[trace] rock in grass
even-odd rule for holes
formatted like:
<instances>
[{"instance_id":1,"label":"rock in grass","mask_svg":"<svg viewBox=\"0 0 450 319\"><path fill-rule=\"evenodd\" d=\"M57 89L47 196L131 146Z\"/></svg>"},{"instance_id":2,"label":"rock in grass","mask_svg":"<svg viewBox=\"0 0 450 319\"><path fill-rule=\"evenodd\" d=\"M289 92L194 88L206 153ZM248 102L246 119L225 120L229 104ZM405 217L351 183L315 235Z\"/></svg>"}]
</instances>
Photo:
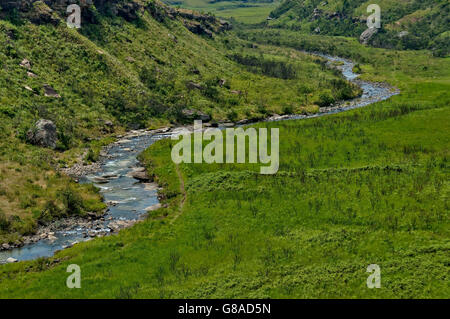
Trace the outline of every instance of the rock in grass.
<instances>
[{"instance_id":1,"label":"rock in grass","mask_svg":"<svg viewBox=\"0 0 450 319\"><path fill-rule=\"evenodd\" d=\"M44 94L46 97L61 98L61 97L56 91L54 88L47 84L44 84Z\"/></svg>"},{"instance_id":2,"label":"rock in grass","mask_svg":"<svg viewBox=\"0 0 450 319\"><path fill-rule=\"evenodd\" d=\"M27 59L25 57L25 60L24 58L20 64L20 66L26 68L28 70L32 69L31 68L31 62Z\"/></svg>"},{"instance_id":3,"label":"rock in grass","mask_svg":"<svg viewBox=\"0 0 450 319\"><path fill-rule=\"evenodd\" d=\"M197 110L187 109L183 109L182 112L182 114L186 119L191 120L200 120L204 122L207 122L211 120L211 116L207 114Z\"/></svg>"},{"instance_id":4,"label":"rock in grass","mask_svg":"<svg viewBox=\"0 0 450 319\"><path fill-rule=\"evenodd\" d=\"M369 28L363 32L360 36L360 42L363 44L367 45L372 37L378 32L378 29L376 28Z\"/></svg>"},{"instance_id":5,"label":"rock in grass","mask_svg":"<svg viewBox=\"0 0 450 319\"><path fill-rule=\"evenodd\" d=\"M44 119L40 119L35 123L34 127L27 132L27 141L34 145L51 148L53 149L56 147L57 135L56 125L52 121Z\"/></svg>"},{"instance_id":6,"label":"rock in grass","mask_svg":"<svg viewBox=\"0 0 450 319\"><path fill-rule=\"evenodd\" d=\"M186 87L190 90L199 89L197 90L202 90L205 88L200 84L198 84L191 81L190 81L186 83Z\"/></svg>"}]
</instances>

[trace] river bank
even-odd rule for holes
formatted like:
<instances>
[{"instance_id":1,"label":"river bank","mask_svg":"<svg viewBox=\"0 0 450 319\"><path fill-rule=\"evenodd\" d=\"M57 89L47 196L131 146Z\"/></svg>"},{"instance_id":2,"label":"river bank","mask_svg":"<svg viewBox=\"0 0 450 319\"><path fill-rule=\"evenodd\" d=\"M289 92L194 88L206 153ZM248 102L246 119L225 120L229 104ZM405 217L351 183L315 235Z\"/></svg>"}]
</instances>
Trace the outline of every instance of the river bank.
<instances>
[{"instance_id":1,"label":"river bank","mask_svg":"<svg viewBox=\"0 0 450 319\"><path fill-rule=\"evenodd\" d=\"M167 138L183 129L193 130L191 126L172 128L168 127L156 130L136 130L119 137L117 141L104 148L102 152L100 161L88 166L77 164L70 168L64 170L65 174L73 177L81 183L92 183L100 189L108 208L104 215L99 217L89 216L85 218L61 220L39 229L36 234L15 245L11 245L4 250L0 252L0 262L27 260L51 256L57 251L96 237L102 237L116 232L124 228L129 227L144 219L148 211L159 208L158 187L150 178L136 179L135 173L142 173L143 169L137 158L140 153L156 141L163 138ZM341 101L327 107L323 107L315 114L274 115L262 121L271 121L305 119L331 114L369 105L373 103L385 100L400 92L386 83L376 83L360 80L357 74L353 72L354 63L346 59L314 53L328 60L329 66L338 68L346 79L361 87L363 93L360 97L347 101ZM244 119L235 123L219 123L219 127L232 127L238 125L245 125L258 122ZM335 66L336 61L340 65Z\"/></svg>"}]
</instances>

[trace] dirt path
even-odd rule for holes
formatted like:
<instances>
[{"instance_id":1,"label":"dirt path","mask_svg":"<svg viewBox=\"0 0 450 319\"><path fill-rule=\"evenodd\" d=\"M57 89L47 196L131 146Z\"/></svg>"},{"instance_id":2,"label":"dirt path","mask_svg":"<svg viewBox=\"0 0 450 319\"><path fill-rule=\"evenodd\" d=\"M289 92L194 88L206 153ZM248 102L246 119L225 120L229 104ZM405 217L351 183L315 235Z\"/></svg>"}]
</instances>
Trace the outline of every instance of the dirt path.
<instances>
[{"instance_id":1,"label":"dirt path","mask_svg":"<svg viewBox=\"0 0 450 319\"><path fill-rule=\"evenodd\" d=\"M183 197L182 198L179 204L178 212L175 216L171 221L170 224L173 224L178 218L182 213L182 212L185 202L187 198L187 194L185 190L184 178L183 180L183 178L178 164L176 164L175 167L180 183L180 191Z\"/></svg>"}]
</instances>

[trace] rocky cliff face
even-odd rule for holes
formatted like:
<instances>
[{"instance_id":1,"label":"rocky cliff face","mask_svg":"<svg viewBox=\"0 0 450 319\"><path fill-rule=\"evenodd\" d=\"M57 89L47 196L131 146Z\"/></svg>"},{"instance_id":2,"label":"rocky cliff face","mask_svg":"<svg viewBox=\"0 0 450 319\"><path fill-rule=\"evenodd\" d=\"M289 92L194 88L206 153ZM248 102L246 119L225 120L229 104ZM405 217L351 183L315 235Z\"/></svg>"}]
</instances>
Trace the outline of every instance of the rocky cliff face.
<instances>
[{"instance_id":1,"label":"rocky cliff face","mask_svg":"<svg viewBox=\"0 0 450 319\"><path fill-rule=\"evenodd\" d=\"M167 19L180 19L183 23L191 32L212 37L214 33L220 32L231 29L231 25L227 22L205 14L201 14L190 10L176 9L170 7L157 0L133 0L129 1L123 0L18 0L14 1L10 0L6 0L0 4L0 18L12 11L16 10L22 18L27 19L36 24L44 24L48 23L57 24L67 15L66 11L68 6L72 4L78 4L82 9L82 18L83 22L96 23L95 16L90 8L94 7L100 12L105 12L122 17L128 21L133 21L139 19L139 15L145 11L147 11L157 20L161 22Z\"/></svg>"}]
</instances>

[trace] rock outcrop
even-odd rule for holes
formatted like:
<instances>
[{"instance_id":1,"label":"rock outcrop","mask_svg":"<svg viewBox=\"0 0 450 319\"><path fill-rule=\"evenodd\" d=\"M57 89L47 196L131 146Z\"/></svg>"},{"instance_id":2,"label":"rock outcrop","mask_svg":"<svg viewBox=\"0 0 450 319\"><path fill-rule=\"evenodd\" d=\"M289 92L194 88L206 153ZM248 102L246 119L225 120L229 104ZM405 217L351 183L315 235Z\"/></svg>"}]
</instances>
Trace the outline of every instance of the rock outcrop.
<instances>
[{"instance_id":1,"label":"rock outcrop","mask_svg":"<svg viewBox=\"0 0 450 319\"><path fill-rule=\"evenodd\" d=\"M208 122L211 120L211 116L207 114L197 110L187 109L183 109L182 112L183 117L187 119L192 121L195 120L200 120L204 122Z\"/></svg>"},{"instance_id":2,"label":"rock outcrop","mask_svg":"<svg viewBox=\"0 0 450 319\"><path fill-rule=\"evenodd\" d=\"M146 11L157 21L162 22L168 19L173 20L179 18L191 32L210 37L215 33L231 29L232 25L228 22L206 14L202 14L191 10L183 9L175 9L159 1L145 2L138 0L122 1L124 0L81 0L77 1L69 0L23 0L21 1L5 0L1 2L0 15L0 19L3 12L15 10L24 18L28 19L32 22L38 24L52 23L56 25L61 22L65 22L67 15L66 11L68 6L75 3L80 5L83 23L97 23L96 12L104 12L108 14L113 14L121 17L128 21L134 21L140 19L140 16ZM90 8L95 6L95 10L91 10Z\"/></svg>"},{"instance_id":3,"label":"rock outcrop","mask_svg":"<svg viewBox=\"0 0 450 319\"><path fill-rule=\"evenodd\" d=\"M44 94L46 97L61 98L61 96L56 92L54 88L47 84L44 84L43 89L44 87Z\"/></svg>"},{"instance_id":4,"label":"rock outcrop","mask_svg":"<svg viewBox=\"0 0 450 319\"><path fill-rule=\"evenodd\" d=\"M360 36L360 42L363 44L367 45L371 39L378 31L378 29L376 28L369 28L363 32Z\"/></svg>"},{"instance_id":5,"label":"rock outcrop","mask_svg":"<svg viewBox=\"0 0 450 319\"><path fill-rule=\"evenodd\" d=\"M54 149L56 146L57 136L56 125L52 121L44 119L39 119L36 123L33 128L28 131L26 137L28 142L34 145L51 148Z\"/></svg>"}]
</instances>

